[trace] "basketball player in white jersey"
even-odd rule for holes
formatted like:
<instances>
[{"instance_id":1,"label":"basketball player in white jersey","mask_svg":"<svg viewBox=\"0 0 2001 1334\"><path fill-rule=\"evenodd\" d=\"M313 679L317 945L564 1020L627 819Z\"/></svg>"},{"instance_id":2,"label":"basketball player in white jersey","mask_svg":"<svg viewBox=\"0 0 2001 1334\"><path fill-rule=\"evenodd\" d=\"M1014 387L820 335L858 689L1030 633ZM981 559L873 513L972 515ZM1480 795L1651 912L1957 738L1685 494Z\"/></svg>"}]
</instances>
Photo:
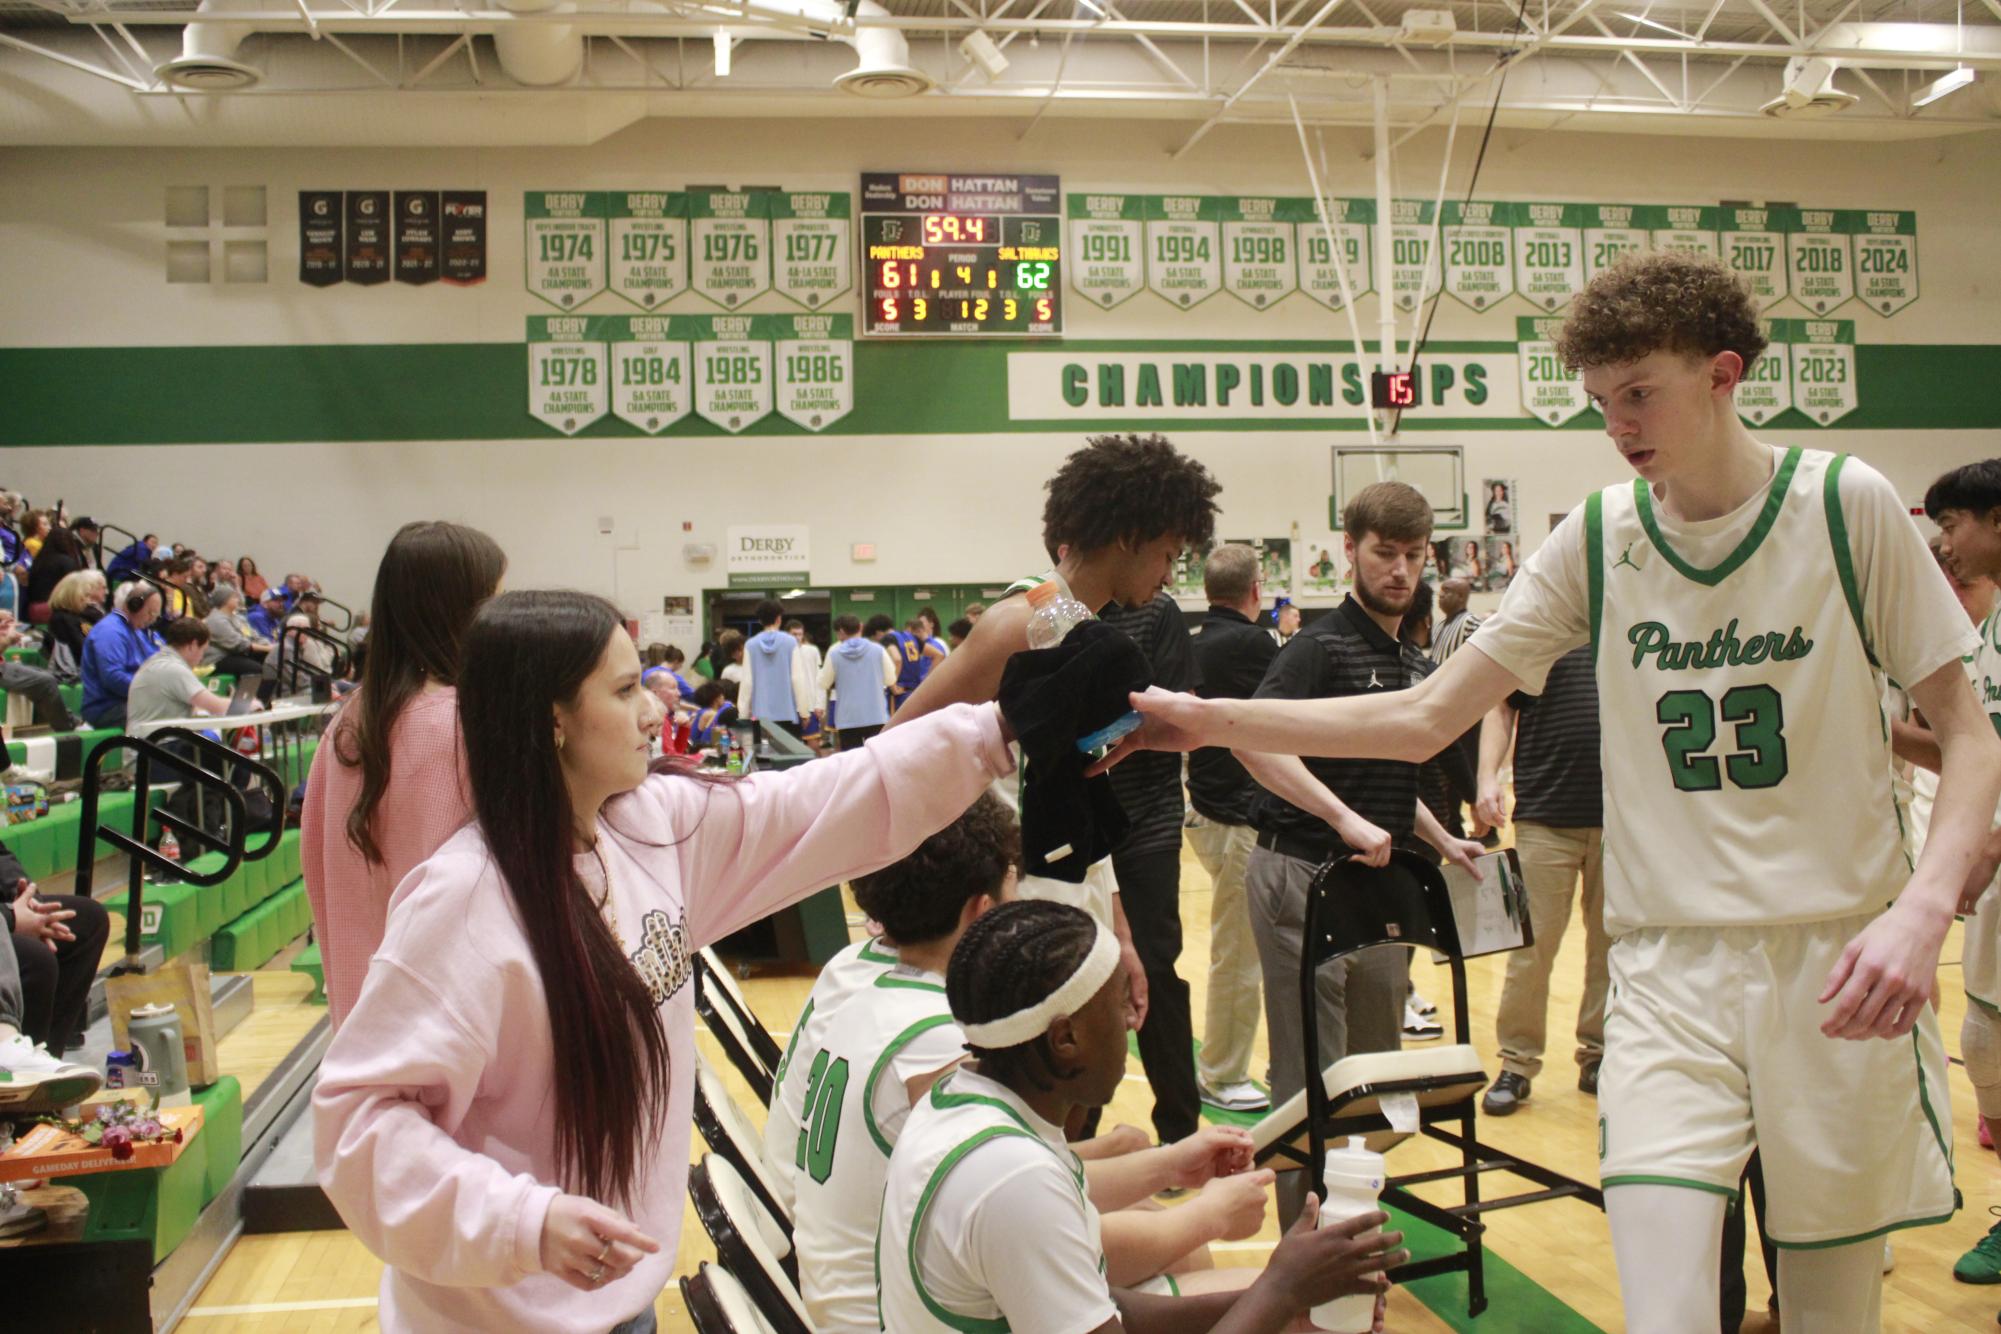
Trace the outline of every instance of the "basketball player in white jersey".
<instances>
[{"instance_id":1,"label":"basketball player in white jersey","mask_svg":"<svg viewBox=\"0 0 2001 1334\"><path fill-rule=\"evenodd\" d=\"M1594 644L1602 713L1611 992L1600 1094L1600 1164L1630 1332L1680 1334L1718 1328L1718 1247L1725 1205L1754 1146L1762 1149L1787 1327L1829 1334L1879 1330L1882 1235L1954 1212L1944 1054L1930 1006L1940 949L2001 794L2001 741L1977 705L1959 661L1975 638L1892 487L1862 462L1755 441L1734 411L1733 391L1766 345L1749 292L1717 261L1674 251L1630 257L1596 277L1575 303L1558 342L1636 479L1594 495L1560 524L1512 583L1497 614L1432 678L1399 695L1291 703L1134 696L1149 721L1126 745L1181 750L1206 745L1336 756L1428 757L1514 690L1538 691L1553 660L1576 646ZM1907 862L1891 793L1889 730L1880 708L1883 675L1905 685L1937 734L1943 763L1929 840L1916 867Z\"/></svg>"}]
</instances>

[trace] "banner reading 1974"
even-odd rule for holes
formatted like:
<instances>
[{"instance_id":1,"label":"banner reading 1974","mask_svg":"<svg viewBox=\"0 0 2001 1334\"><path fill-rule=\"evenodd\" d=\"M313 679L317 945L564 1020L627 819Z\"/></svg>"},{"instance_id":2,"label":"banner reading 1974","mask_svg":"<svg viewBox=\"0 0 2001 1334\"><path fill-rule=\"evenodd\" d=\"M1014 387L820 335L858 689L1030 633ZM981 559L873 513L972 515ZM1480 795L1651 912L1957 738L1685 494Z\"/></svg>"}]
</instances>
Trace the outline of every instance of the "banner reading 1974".
<instances>
[{"instance_id":1,"label":"banner reading 1974","mask_svg":"<svg viewBox=\"0 0 2001 1334\"><path fill-rule=\"evenodd\" d=\"M773 411L771 348L766 330L760 326L760 317L740 314L692 318L695 331L694 356L695 385L694 406L697 414L732 433L739 433Z\"/></svg>"},{"instance_id":2,"label":"banner reading 1974","mask_svg":"<svg viewBox=\"0 0 2001 1334\"><path fill-rule=\"evenodd\" d=\"M689 194L693 291L717 304L736 309L771 286L770 225L766 193L762 192L701 191Z\"/></svg>"},{"instance_id":3,"label":"banner reading 1974","mask_svg":"<svg viewBox=\"0 0 2001 1334\"><path fill-rule=\"evenodd\" d=\"M1794 406L1790 355L1786 340L1786 320L1766 320L1762 323L1768 342L1768 348L1746 371L1737 389L1735 403L1739 416L1754 425L1762 425Z\"/></svg>"},{"instance_id":4,"label":"banner reading 1974","mask_svg":"<svg viewBox=\"0 0 2001 1334\"><path fill-rule=\"evenodd\" d=\"M1314 215L1311 201L1270 197L1228 197L1223 200L1222 232L1224 286L1232 295L1259 309L1268 309L1297 288L1298 271L1293 249L1296 223Z\"/></svg>"},{"instance_id":5,"label":"banner reading 1974","mask_svg":"<svg viewBox=\"0 0 2001 1334\"><path fill-rule=\"evenodd\" d=\"M524 202L526 281L529 292L565 310L574 309L606 289L606 197L600 193L580 191L536 191L527 193Z\"/></svg>"},{"instance_id":6,"label":"banner reading 1974","mask_svg":"<svg viewBox=\"0 0 2001 1334\"><path fill-rule=\"evenodd\" d=\"M1518 353L1521 382L1521 403L1524 411L1551 426L1559 426L1583 413L1590 406L1577 373L1566 368L1557 352L1555 338L1563 322L1561 317L1517 317Z\"/></svg>"},{"instance_id":7,"label":"banner reading 1974","mask_svg":"<svg viewBox=\"0 0 2001 1334\"><path fill-rule=\"evenodd\" d=\"M851 234L851 195L846 192L779 192L768 197L772 230L774 286L779 295L809 309L822 310L832 298L847 290L852 281Z\"/></svg>"},{"instance_id":8,"label":"banner reading 1974","mask_svg":"<svg viewBox=\"0 0 2001 1334\"><path fill-rule=\"evenodd\" d=\"M1112 309L1145 288L1144 234L1145 230L1145 198L1136 195L1075 193L1068 196L1067 207L1070 223L1070 250L1066 258L1071 288L1096 307Z\"/></svg>"},{"instance_id":9,"label":"banner reading 1974","mask_svg":"<svg viewBox=\"0 0 2001 1334\"><path fill-rule=\"evenodd\" d=\"M846 416L853 408L853 318L850 314L827 314L762 317L773 343L776 378L776 407L780 415L809 430L819 431Z\"/></svg>"},{"instance_id":10,"label":"banner reading 1974","mask_svg":"<svg viewBox=\"0 0 2001 1334\"><path fill-rule=\"evenodd\" d=\"M699 323L695 317L658 315L601 317L597 325L607 341L612 388L611 404L614 415L648 434L659 434L692 411L692 364L691 343Z\"/></svg>"},{"instance_id":11,"label":"banner reading 1974","mask_svg":"<svg viewBox=\"0 0 2001 1334\"><path fill-rule=\"evenodd\" d=\"M1853 235L1856 294L1870 309L1888 316L1919 298L1916 244L1916 213L1907 211L1881 210L1844 211L1844 229Z\"/></svg>"},{"instance_id":12,"label":"banner reading 1974","mask_svg":"<svg viewBox=\"0 0 2001 1334\"><path fill-rule=\"evenodd\" d=\"M664 191L634 191L609 194L610 282L613 292L651 311L683 292L688 287L688 259L686 197L680 193Z\"/></svg>"},{"instance_id":13,"label":"banner reading 1974","mask_svg":"<svg viewBox=\"0 0 2001 1334\"><path fill-rule=\"evenodd\" d=\"M598 318L580 315L530 316L527 321L529 414L566 435L573 435L606 414L609 406L607 350Z\"/></svg>"},{"instance_id":14,"label":"banner reading 1974","mask_svg":"<svg viewBox=\"0 0 2001 1334\"><path fill-rule=\"evenodd\" d=\"M1374 290L1371 227L1376 221L1373 200L1333 198L1326 201L1328 211L1324 224L1318 213L1297 225L1301 292L1334 310L1343 309L1342 271L1344 267L1349 300ZM1336 263L1335 244L1339 245L1340 263Z\"/></svg>"}]
</instances>

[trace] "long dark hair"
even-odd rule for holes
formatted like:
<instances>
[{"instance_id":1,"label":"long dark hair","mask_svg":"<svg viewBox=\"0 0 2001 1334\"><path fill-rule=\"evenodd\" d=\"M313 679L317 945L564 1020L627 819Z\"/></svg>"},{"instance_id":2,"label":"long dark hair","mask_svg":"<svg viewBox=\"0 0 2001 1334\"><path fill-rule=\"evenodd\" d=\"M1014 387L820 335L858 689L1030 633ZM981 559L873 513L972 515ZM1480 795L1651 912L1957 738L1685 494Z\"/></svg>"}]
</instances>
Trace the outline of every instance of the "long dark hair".
<instances>
[{"instance_id":1,"label":"long dark hair","mask_svg":"<svg viewBox=\"0 0 2001 1334\"><path fill-rule=\"evenodd\" d=\"M505 554L492 538L473 528L441 521L407 523L392 539L377 570L371 605L370 650L359 693L335 728L335 755L342 764L362 770L361 792L346 821L346 837L372 864L384 861L373 830L373 819L391 778L391 734L403 709L423 688L427 677L452 685L458 680L461 643L478 606L496 591L506 568Z\"/></svg>"},{"instance_id":2,"label":"long dark hair","mask_svg":"<svg viewBox=\"0 0 2001 1334\"><path fill-rule=\"evenodd\" d=\"M520 591L496 596L480 609L466 635L459 679L459 706L476 816L526 934L545 992L554 1047L555 1148L565 1188L615 1207L630 1199L660 1140L670 1064L667 1037L650 990L623 953L574 870L571 804L554 740L554 707L572 699L598 664L613 633L624 633L621 614L602 598L574 592Z\"/></svg>"}]
</instances>

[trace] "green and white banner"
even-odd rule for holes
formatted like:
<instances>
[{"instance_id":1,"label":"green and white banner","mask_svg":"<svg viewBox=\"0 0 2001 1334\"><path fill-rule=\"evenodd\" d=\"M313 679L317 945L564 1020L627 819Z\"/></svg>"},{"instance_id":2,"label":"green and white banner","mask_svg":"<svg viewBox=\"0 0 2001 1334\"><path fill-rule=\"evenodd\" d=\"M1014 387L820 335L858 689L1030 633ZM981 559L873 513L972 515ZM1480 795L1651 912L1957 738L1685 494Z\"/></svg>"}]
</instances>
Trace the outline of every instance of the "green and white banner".
<instances>
[{"instance_id":1,"label":"green and white banner","mask_svg":"<svg viewBox=\"0 0 2001 1334\"><path fill-rule=\"evenodd\" d=\"M688 195L692 254L692 288L696 293L724 307L736 309L771 287L769 196L766 192L704 191Z\"/></svg>"},{"instance_id":2,"label":"green and white banner","mask_svg":"<svg viewBox=\"0 0 2001 1334\"><path fill-rule=\"evenodd\" d=\"M687 416L692 409L692 340L696 333L696 316L641 315L602 318L598 324L607 342L612 381L611 407L614 415L650 435L658 434Z\"/></svg>"},{"instance_id":3,"label":"green and white banner","mask_svg":"<svg viewBox=\"0 0 2001 1334\"><path fill-rule=\"evenodd\" d=\"M809 430L819 431L846 416L853 409L853 316L846 314L763 316L772 340L777 372L776 401L778 414Z\"/></svg>"},{"instance_id":4,"label":"green and white banner","mask_svg":"<svg viewBox=\"0 0 2001 1334\"><path fill-rule=\"evenodd\" d=\"M1147 286L1179 309L1189 309L1214 295L1222 286L1220 225L1223 199L1196 196L1157 196L1147 198Z\"/></svg>"},{"instance_id":5,"label":"green and white banner","mask_svg":"<svg viewBox=\"0 0 2001 1334\"><path fill-rule=\"evenodd\" d=\"M1855 294L1851 239L1843 228L1846 217L1834 209L1789 209L1785 225L1791 293L1795 301L1818 314L1825 314L1847 302Z\"/></svg>"},{"instance_id":6,"label":"green and white banner","mask_svg":"<svg viewBox=\"0 0 2001 1334\"><path fill-rule=\"evenodd\" d=\"M1747 371L1736 392L1735 403L1740 417L1754 425L1762 425L1793 406L1793 393L1790 351L1786 341L1786 320L1763 320L1769 346Z\"/></svg>"},{"instance_id":7,"label":"green and white banner","mask_svg":"<svg viewBox=\"0 0 2001 1334\"><path fill-rule=\"evenodd\" d=\"M1652 249L1651 236L1640 219L1643 210L1631 205L1586 205L1583 238L1586 283L1609 267L1625 254Z\"/></svg>"},{"instance_id":8,"label":"green and white banner","mask_svg":"<svg viewBox=\"0 0 2001 1334\"><path fill-rule=\"evenodd\" d=\"M688 289L688 260L686 196L676 192L649 192L614 192L607 195L610 239L610 287L616 294L651 311Z\"/></svg>"},{"instance_id":9,"label":"green and white banner","mask_svg":"<svg viewBox=\"0 0 2001 1334\"><path fill-rule=\"evenodd\" d=\"M1642 224L1648 230L1652 248L1658 251L1687 250L1713 257L1720 255L1718 233L1721 209L1710 206L1688 205L1649 205L1636 209Z\"/></svg>"},{"instance_id":10,"label":"green and white banner","mask_svg":"<svg viewBox=\"0 0 2001 1334\"><path fill-rule=\"evenodd\" d=\"M606 229L607 197L603 193L579 191L529 191L524 198L524 251L526 258L526 282L529 292L564 310L574 309L606 289Z\"/></svg>"},{"instance_id":11,"label":"green and white banner","mask_svg":"<svg viewBox=\"0 0 2001 1334\"><path fill-rule=\"evenodd\" d=\"M1527 300L1549 312L1567 304L1585 285L1582 230L1587 211L1584 205L1544 203L1522 203L1514 205L1515 228L1514 237L1517 288Z\"/></svg>"},{"instance_id":12,"label":"green and white banner","mask_svg":"<svg viewBox=\"0 0 2001 1334\"><path fill-rule=\"evenodd\" d=\"M741 432L772 412L774 405L771 345L763 317L740 314L689 318L693 325L694 412L731 433Z\"/></svg>"},{"instance_id":13,"label":"green and white banner","mask_svg":"<svg viewBox=\"0 0 2001 1334\"><path fill-rule=\"evenodd\" d=\"M1877 210L1843 211L1843 230L1852 234L1857 294L1864 304L1881 315L1890 315L1915 301L1919 295L1916 244L1916 213L1907 211Z\"/></svg>"},{"instance_id":14,"label":"green and white banner","mask_svg":"<svg viewBox=\"0 0 2001 1334\"><path fill-rule=\"evenodd\" d=\"M1366 199L1329 199L1326 226L1317 215L1297 226L1297 247L1300 258L1300 290L1309 297L1336 311L1344 308L1340 272L1337 267L1334 246L1329 244L1329 229L1338 245L1351 299L1374 290L1371 227L1376 221L1374 203Z\"/></svg>"},{"instance_id":15,"label":"green and white banner","mask_svg":"<svg viewBox=\"0 0 2001 1334\"><path fill-rule=\"evenodd\" d=\"M773 286L781 296L810 309L820 310L852 284L852 196L846 192L780 192L768 196L774 258Z\"/></svg>"},{"instance_id":16,"label":"green and white banner","mask_svg":"<svg viewBox=\"0 0 2001 1334\"><path fill-rule=\"evenodd\" d=\"M1068 198L1070 245L1067 263L1071 288L1096 307L1111 309L1140 292L1146 285L1144 249L1145 239L1146 198L1142 196L1117 194L1071 194Z\"/></svg>"},{"instance_id":17,"label":"green and white banner","mask_svg":"<svg viewBox=\"0 0 2001 1334\"><path fill-rule=\"evenodd\" d=\"M528 316L527 327L529 414L564 434L573 435L606 414L609 405L607 354L599 317L578 315Z\"/></svg>"},{"instance_id":18,"label":"green and white banner","mask_svg":"<svg viewBox=\"0 0 2001 1334\"><path fill-rule=\"evenodd\" d=\"M1853 321L1807 319L1778 321L1790 342L1794 390L1794 406L1816 425L1828 426L1855 411L1859 405L1855 360Z\"/></svg>"},{"instance_id":19,"label":"green and white banner","mask_svg":"<svg viewBox=\"0 0 2001 1334\"><path fill-rule=\"evenodd\" d=\"M1588 410L1590 405L1577 374L1563 366L1554 341L1563 321L1557 317L1517 317L1518 354L1522 410L1550 426L1560 426Z\"/></svg>"},{"instance_id":20,"label":"green and white banner","mask_svg":"<svg viewBox=\"0 0 2001 1334\"><path fill-rule=\"evenodd\" d=\"M1762 305L1768 307L1788 294L1786 243L1779 210L1757 207L1726 206L1721 209L1719 235L1722 257L1728 266L1747 281L1754 296Z\"/></svg>"},{"instance_id":21,"label":"green and white banner","mask_svg":"<svg viewBox=\"0 0 2001 1334\"><path fill-rule=\"evenodd\" d=\"M1297 223L1314 215L1312 200L1269 197L1229 197L1222 200L1223 286L1234 296L1259 309L1269 308L1298 288L1298 268L1293 249Z\"/></svg>"},{"instance_id":22,"label":"green and white banner","mask_svg":"<svg viewBox=\"0 0 2001 1334\"><path fill-rule=\"evenodd\" d=\"M1392 269L1390 287L1394 304L1398 309L1408 312L1440 291L1441 274L1434 242L1436 233L1434 204L1431 200L1393 199L1391 226Z\"/></svg>"},{"instance_id":23,"label":"green and white banner","mask_svg":"<svg viewBox=\"0 0 2001 1334\"><path fill-rule=\"evenodd\" d=\"M1514 281L1510 251L1509 206L1489 201L1446 201L1442 208L1440 236L1444 252L1444 287L1451 296L1476 310L1486 310L1513 293Z\"/></svg>"}]
</instances>

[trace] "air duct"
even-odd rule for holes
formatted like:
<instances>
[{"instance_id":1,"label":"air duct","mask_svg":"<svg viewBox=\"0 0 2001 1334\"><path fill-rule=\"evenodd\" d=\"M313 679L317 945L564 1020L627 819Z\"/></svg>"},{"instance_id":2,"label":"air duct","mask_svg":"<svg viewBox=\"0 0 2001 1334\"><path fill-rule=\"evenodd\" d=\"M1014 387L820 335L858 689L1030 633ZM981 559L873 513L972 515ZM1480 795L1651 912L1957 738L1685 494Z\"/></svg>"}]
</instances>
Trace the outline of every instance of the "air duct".
<instances>
[{"instance_id":1,"label":"air duct","mask_svg":"<svg viewBox=\"0 0 2001 1334\"><path fill-rule=\"evenodd\" d=\"M175 87L191 91L222 93L247 89L262 81L262 70L235 58L241 42L254 31L251 25L229 22L207 16L225 14L232 6L230 0L201 0L197 13L203 17L184 25L182 54L155 67L155 75Z\"/></svg>"},{"instance_id":2,"label":"air duct","mask_svg":"<svg viewBox=\"0 0 2001 1334\"><path fill-rule=\"evenodd\" d=\"M852 46L858 57L857 66L834 80L834 86L849 94L874 99L893 99L918 95L935 87L935 80L911 64L908 43L902 31L886 27L863 27L834 35ZM889 13L877 0L861 0L848 11L856 17L883 18Z\"/></svg>"},{"instance_id":3,"label":"air duct","mask_svg":"<svg viewBox=\"0 0 2001 1334\"><path fill-rule=\"evenodd\" d=\"M1788 61L1781 94L1760 107L1764 115L1778 117L1810 117L1831 115L1856 104L1860 100L1857 96L1835 87L1833 81L1837 66L1835 62L1822 57L1804 58L1795 57Z\"/></svg>"},{"instance_id":4,"label":"air duct","mask_svg":"<svg viewBox=\"0 0 2001 1334\"><path fill-rule=\"evenodd\" d=\"M584 53L584 37L575 27L564 24L536 22L499 25L494 32L495 53L504 72L517 83L535 88L569 83L580 72ZM501 7L514 14L538 14L574 10L566 0L497 0Z\"/></svg>"}]
</instances>

